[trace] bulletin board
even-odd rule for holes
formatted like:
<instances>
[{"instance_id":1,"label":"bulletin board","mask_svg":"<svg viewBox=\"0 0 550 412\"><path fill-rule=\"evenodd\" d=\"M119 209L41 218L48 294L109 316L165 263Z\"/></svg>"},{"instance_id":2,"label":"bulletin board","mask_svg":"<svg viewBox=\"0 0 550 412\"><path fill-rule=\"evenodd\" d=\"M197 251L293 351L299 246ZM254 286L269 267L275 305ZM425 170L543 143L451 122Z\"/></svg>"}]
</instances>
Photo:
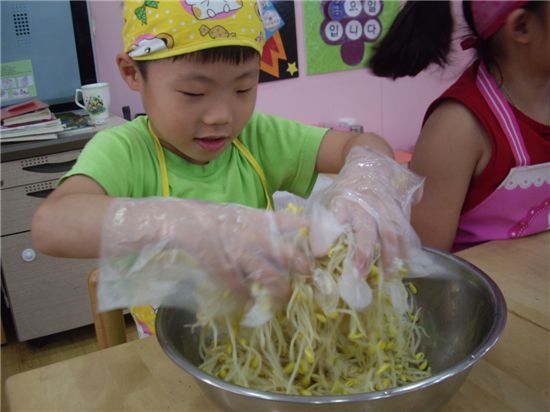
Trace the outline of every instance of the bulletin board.
<instances>
[{"instance_id":1,"label":"bulletin board","mask_svg":"<svg viewBox=\"0 0 550 412\"><path fill-rule=\"evenodd\" d=\"M373 45L383 36L393 21L400 8L400 2L396 0L373 0L317 1L312 0L303 2L304 12L304 30L307 61L307 75L364 68L371 54Z\"/></svg>"},{"instance_id":2,"label":"bulletin board","mask_svg":"<svg viewBox=\"0 0 550 412\"><path fill-rule=\"evenodd\" d=\"M261 62L260 82L265 82L295 78L299 77L299 71L297 47L294 1L271 0L263 2L268 11L263 13L264 24L266 31L266 42L264 46Z\"/></svg>"}]
</instances>

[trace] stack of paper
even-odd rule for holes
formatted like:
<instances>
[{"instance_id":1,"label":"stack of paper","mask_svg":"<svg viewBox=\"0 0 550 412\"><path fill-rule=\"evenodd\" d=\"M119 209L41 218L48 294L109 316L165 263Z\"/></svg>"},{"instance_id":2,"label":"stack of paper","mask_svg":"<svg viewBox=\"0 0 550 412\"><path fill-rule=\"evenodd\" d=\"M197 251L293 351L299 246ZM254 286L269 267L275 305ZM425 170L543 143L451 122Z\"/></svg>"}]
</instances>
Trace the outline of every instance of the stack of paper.
<instances>
[{"instance_id":1,"label":"stack of paper","mask_svg":"<svg viewBox=\"0 0 550 412\"><path fill-rule=\"evenodd\" d=\"M55 139L58 137L57 133L63 131L64 128L60 120L55 118L55 116L49 109L47 104L39 100L32 100L30 101L2 108L0 117L2 124L0 131L0 143Z\"/></svg>"},{"instance_id":2,"label":"stack of paper","mask_svg":"<svg viewBox=\"0 0 550 412\"><path fill-rule=\"evenodd\" d=\"M54 119L47 121L31 124L18 126L4 127L0 128L0 140L2 143L6 142L21 141L38 140L57 139L57 133L64 130L62 123L59 119Z\"/></svg>"}]
</instances>

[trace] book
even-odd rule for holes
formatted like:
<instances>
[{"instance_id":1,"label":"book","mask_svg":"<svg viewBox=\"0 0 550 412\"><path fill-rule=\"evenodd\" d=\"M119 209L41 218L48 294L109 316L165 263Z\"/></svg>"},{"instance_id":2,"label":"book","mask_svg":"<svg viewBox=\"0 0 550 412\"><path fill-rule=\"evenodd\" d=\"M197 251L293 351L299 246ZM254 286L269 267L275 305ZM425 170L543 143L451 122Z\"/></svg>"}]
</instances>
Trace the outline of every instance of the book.
<instances>
[{"instance_id":1,"label":"book","mask_svg":"<svg viewBox=\"0 0 550 412\"><path fill-rule=\"evenodd\" d=\"M30 141L45 140L50 140L57 139L58 135L55 133L44 133L42 134L31 135L25 136L12 137L6 138L2 137L0 140L0 143L4 144L5 143L14 143Z\"/></svg>"},{"instance_id":2,"label":"book","mask_svg":"<svg viewBox=\"0 0 550 412\"><path fill-rule=\"evenodd\" d=\"M71 111L63 112L56 115L57 118L60 119L64 127L64 131L78 130L85 129L91 129L94 127L89 124L89 116L87 113L81 114L77 112Z\"/></svg>"},{"instance_id":3,"label":"book","mask_svg":"<svg viewBox=\"0 0 550 412\"><path fill-rule=\"evenodd\" d=\"M8 106L0 110L0 120L3 124L7 119L12 119L17 117L23 115L38 111L44 109L49 108L48 104L37 99L35 99L28 101Z\"/></svg>"},{"instance_id":4,"label":"book","mask_svg":"<svg viewBox=\"0 0 550 412\"><path fill-rule=\"evenodd\" d=\"M49 108L44 108L36 111L5 119L2 124L2 125L7 127L12 126L23 125L35 123L53 119L53 115Z\"/></svg>"},{"instance_id":5,"label":"book","mask_svg":"<svg viewBox=\"0 0 550 412\"><path fill-rule=\"evenodd\" d=\"M63 131L64 127L59 119L55 119L47 121L26 125L7 127L0 127L0 140L13 137L17 137L34 135L48 133L55 133Z\"/></svg>"}]
</instances>

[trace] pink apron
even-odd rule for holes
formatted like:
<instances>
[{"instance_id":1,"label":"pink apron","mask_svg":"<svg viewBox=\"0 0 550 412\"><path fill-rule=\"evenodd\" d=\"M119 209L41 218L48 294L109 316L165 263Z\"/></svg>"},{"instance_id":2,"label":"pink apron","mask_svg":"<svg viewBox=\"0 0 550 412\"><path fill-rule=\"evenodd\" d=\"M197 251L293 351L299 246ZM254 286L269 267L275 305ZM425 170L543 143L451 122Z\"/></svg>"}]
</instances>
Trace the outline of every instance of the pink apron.
<instances>
[{"instance_id":1,"label":"pink apron","mask_svg":"<svg viewBox=\"0 0 550 412\"><path fill-rule=\"evenodd\" d=\"M511 108L482 62L479 67L476 83L478 88L494 114L497 118L514 154L515 164L498 188L481 203L461 216L453 248L454 252L485 241L496 239L510 239L525 236L546 230L550 227L550 163L531 165L530 161L519 126Z\"/></svg>"}]
</instances>

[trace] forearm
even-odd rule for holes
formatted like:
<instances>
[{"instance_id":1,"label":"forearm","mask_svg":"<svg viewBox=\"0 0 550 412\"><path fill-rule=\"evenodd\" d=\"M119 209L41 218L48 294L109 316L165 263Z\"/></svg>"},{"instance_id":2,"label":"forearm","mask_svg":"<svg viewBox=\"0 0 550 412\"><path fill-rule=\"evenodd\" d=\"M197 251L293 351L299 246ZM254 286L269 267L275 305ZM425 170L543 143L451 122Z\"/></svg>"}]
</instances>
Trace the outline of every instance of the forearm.
<instances>
[{"instance_id":1,"label":"forearm","mask_svg":"<svg viewBox=\"0 0 550 412\"><path fill-rule=\"evenodd\" d=\"M347 156L354 147L358 146L367 148L372 151L387 157L393 158L393 151L390 145L381 137L373 133L355 133L330 130L326 134L321 144L317 159L316 168L317 172L322 173L338 174L346 163Z\"/></svg>"},{"instance_id":2,"label":"forearm","mask_svg":"<svg viewBox=\"0 0 550 412\"><path fill-rule=\"evenodd\" d=\"M33 217L31 234L35 245L40 252L53 256L75 258L98 258L102 231L103 221L113 199L105 195L93 194L68 194L66 195L47 199L39 208Z\"/></svg>"},{"instance_id":3,"label":"forearm","mask_svg":"<svg viewBox=\"0 0 550 412\"><path fill-rule=\"evenodd\" d=\"M456 224L444 222L444 219L437 215L429 214L429 211L424 209L425 205L421 203L412 208L411 222L421 241L424 246L450 251L454 242L456 234Z\"/></svg>"},{"instance_id":4,"label":"forearm","mask_svg":"<svg viewBox=\"0 0 550 412\"><path fill-rule=\"evenodd\" d=\"M155 244L161 241L174 243L174 239L188 239L184 236L177 236L177 224L187 216L195 216L187 221L188 229L192 227L192 232L201 233L200 227L208 227L200 213L192 213L200 209L194 201L168 198L146 199L113 198L102 194L77 193L54 196L47 199L34 215L32 225L32 234L35 245L41 252L53 256L73 258L98 258L101 253L102 241L110 244L108 253L115 254L136 250L148 244ZM210 209L223 206L207 205ZM190 245L177 245L182 248Z\"/></svg>"},{"instance_id":5,"label":"forearm","mask_svg":"<svg viewBox=\"0 0 550 412\"><path fill-rule=\"evenodd\" d=\"M393 159L394 157L393 149L392 148L387 141L380 136L373 133L363 133L352 136L347 142L342 152L343 157L342 164L344 164L347 156L353 147L357 146L361 146L366 147L376 152L387 156Z\"/></svg>"},{"instance_id":6,"label":"forearm","mask_svg":"<svg viewBox=\"0 0 550 412\"><path fill-rule=\"evenodd\" d=\"M304 254L295 244L295 239L307 224L306 218L291 213L267 211L234 204L219 204L187 199L151 197L144 199L117 198L112 201L103 220L100 249L102 268L111 268L101 273L110 273L111 280L125 278L142 284L145 295L150 292L154 294L184 279L212 283L212 279L220 279L237 294L244 295L248 294L248 285L257 281L271 289L276 296L286 297L288 290L288 272L296 270L300 273L308 273L309 262ZM123 281L120 285L122 294L127 286Z\"/></svg>"}]
</instances>

